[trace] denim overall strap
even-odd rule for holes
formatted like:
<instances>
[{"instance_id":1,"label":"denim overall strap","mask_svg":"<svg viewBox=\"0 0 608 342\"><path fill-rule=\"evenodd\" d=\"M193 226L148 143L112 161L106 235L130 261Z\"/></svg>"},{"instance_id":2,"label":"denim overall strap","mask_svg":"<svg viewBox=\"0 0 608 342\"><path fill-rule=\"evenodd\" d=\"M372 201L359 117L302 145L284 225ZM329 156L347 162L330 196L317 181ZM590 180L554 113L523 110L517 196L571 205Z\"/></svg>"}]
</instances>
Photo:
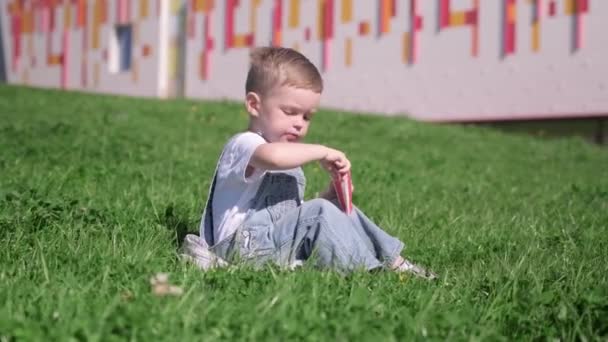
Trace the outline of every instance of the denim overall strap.
<instances>
[{"instance_id":1,"label":"denim overall strap","mask_svg":"<svg viewBox=\"0 0 608 342\"><path fill-rule=\"evenodd\" d=\"M215 169L212 183L209 189L207 201L205 208L203 212L203 219L201 223L200 230L200 236L208 246L213 246L216 242L214 236L214 227L212 211L212 206L214 193L217 180L217 175L220 163L223 156L223 151L219 158Z\"/></svg>"},{"instance_id":2,"label":"denim overall strap","mask_svg":"<svg viewBox=\"0 0 608 342\"><path fill-rule=\"evenodd\" d=\"M212 184L210 189L206 207L204 211L204 219L202 235L207 243L207 244L211 246L215 244L214 233L214 225L213 220L212 209L213 195L214 195L217 178L217 172L214 176Z\"/></svg>"}]
</instances>

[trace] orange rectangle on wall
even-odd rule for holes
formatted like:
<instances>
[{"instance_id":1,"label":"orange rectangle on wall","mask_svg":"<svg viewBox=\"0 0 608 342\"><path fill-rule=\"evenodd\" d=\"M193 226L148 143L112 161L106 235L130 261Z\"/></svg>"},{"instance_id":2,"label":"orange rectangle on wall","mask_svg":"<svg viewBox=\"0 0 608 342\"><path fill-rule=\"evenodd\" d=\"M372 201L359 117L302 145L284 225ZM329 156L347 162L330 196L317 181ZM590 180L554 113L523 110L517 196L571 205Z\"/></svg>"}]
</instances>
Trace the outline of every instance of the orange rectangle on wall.
<instances>
[{"instance_id":1,"label":"orange rectangle on wall","mask_svg":"<svg viewBox=\"0 0 608 342\"><path fill-rule=\"evenodd\" d=\"M52 55L49 55L47 58L47 64L50 66L56 65L60 65L62 62L62 55L60 54L56 54Z\"/></svg>"},{"instance_id":2,"label":"orange rectangle on wall","mask_svg":"<svg viewBox=\"0 0 608 342\"><path fill-rule=\"evenodd\" d=\"M142 47L141 54L143 57L147 57L150 56L151 52L151 46L148 44L144 44Z\"/></svg>"},{"instance_id":3,"label":"orange rectangle on wall","mask_svg":"<svg viewBox=\"0 0 608 342\"><path fill-rule=\"evenodd\" d=\"M201 12L206 13L210 11L214 6L214 4L213 0L192 0L193 2L193 11L196 12Z\"/></svg>"},{"instance_id":4,"label":"orange rectangle on wall","mask_svg":"<svg viewBox=\"0 0 608 342\"><path fill-rule=\"evenodd\" d=\"M516 21L516 5L512 4L510 5L508 5L507 11L508 17L507 15L508 21L508 22L513 23Z\"/></svg>"},{"instance_id":5,"label":"orange rectangle on wall","mask_svg":"<svg viewBox=\"0 0 608 342\"><path fill-rule=\"evenodd\" d=\"M33 10L29 10L31 11L25 11L23 18L22 27L22 33L32 33L34 30L34 14Z\"/></svg>"},{"instance_id":6,"label":"orange rectangle on wall","mask_svg":"<svg viewBox=\"0 0 608 342\"><path fill-rule=\"evenodd\" d=\"M381 8L380 27L380 31L383 33L389 33L390 31L390 20L392 12L392 0L381 0L381 5L380 3Z\"/></svg>"},{"instance_id":7,"label":"orange rectangle on wall","mask_svg":"<svg viewBox=\"0 0 608 342\"><path fill-rule=\"evenodd\" d=\"M86 4L86 0L78 0L77 5L77 21L76 23L77 27L84 27L86 24L87 8Z\"/></svg>"},{"instance_id":8,"label":"orange rectangle on wall","mask_svg":"<svg viewBox=\"0 0 608 342\"><path fill-rule=\"evenodd\" d=\"M365 21L359 23L359 35L362 36L368 35L370 32L370 26L369 22Z\"/></svg>"}]
</instances>

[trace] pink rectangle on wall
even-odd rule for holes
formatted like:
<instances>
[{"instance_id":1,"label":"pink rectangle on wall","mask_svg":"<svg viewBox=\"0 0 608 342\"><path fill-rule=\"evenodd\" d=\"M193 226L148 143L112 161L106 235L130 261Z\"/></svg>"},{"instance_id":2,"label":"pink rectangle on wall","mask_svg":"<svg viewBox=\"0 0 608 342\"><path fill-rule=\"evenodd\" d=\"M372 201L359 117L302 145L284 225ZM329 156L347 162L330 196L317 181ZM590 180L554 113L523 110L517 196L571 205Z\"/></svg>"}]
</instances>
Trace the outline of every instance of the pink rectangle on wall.
<instances>
[{"instance_id":1,"label":"pink rectangle on wall","mask_svg":"<svg viewBox=\"0 0 608 342\"><path fill-rule=\"evenodd\" d=\"M210 73L210 60L211 52L214 48L214 44L210 28L211 28L211 15L209 11L204 17L203 26L203 33L204 45L203 50L200 56L200 66L199 75L202 80L206 80L209 79Z\"/></svg>"},{"instance_id":2,"label":"pink rectangle on wall","mask_svg":"<svg viewBox=\"0 0 608 342\"><path fill-rule=\"evenodd\" d=\"M117 0L117 23L120 24L126 24L130 22L130 10L131 2L128 0Z\"/></svg>"},{"instance_id":3,"label":"pink rectangle on wall","mask_svg":"<svg viewBox=\"0 0 608 342\"><path fill-rule=\"evenodd\" d=\"M275 46L280 46L282 43L282 11L282 0L275 0L272 19L273 23L272 30L273 31L272 36L272 44Z\"/></svg>"},{"instance_id":4,"label":"pink rectangle on wall","mask_svg":"<svg viewBox=\"0 0 608 342\"><path fill-rule=\"evenodd\" d=\"M574 25L575 25L574 30L575 30L574 35L574 49L578 50L582 48L583 46L583 33L584 29L583 20L583 13L581 12L576 12L574 18L575 22Z\"/></svg>"},{"instance_id":5,"label":"pink rectangle on wall","mask_svg":"<svg viewBox=\"0 0 608 342\"><path fill-rule=\"evenodd\" d=\"M323 24L324 28L323 29L324 33L323 37L327 39L328 38L333 38L334 34L334 25L333 21L334 15L334 0L325 0L324 16L323 20Z\"/></svg>"},{"instance_id":6,"label":"pink rectangle on wall","mask_svg":"<svg viewBox=\"0 0 608 342\"><path fill-rule=\"evenodd\" d=\"M418 15L418 0L410 0L410 37L409 41L410 45L409 50L410 55L409 58L409 62L412 64L417 63L418 59L420 39L418 31L422 29L422 17Z\"/></svg>"},{"instance_id":7,"label":"pink rectangle on wall","mask_svg":"<svg viewBox=\"0 0 608 342\"><path fill-rule=\"evenodd\" d=\"M225 24L225 34L224 39L225 49L233 48L234 32L234 11L237 4L236 0L226 0L225 17L224 26Z\"/></svg>"},{"instance_id":8,"label":"pink rectangle on wall","mask_svg":"<svg viewBox=\"0 0 608 342\"><path fill-rule=\"evenodd\" d=\"M190 10L187 14L187 35L189 39L195 38L195 14L194 12Z\"/></svg>"},{"instance_id":9,"label":"pink rectangle on wall","mask_svg":"<svg viewBox=\"0 0 608 342\"><path fill-rule=\"evenodd\" d=\"M439 9L440 13L439 23L439 27L442 28L449 26L450 6L450 0L440 0L440 5Z\"/></svg>"},{"instance_id":10,"label":"pink rectangle on wall","mask_svg":"<svg viewBox=\"0 0 608 342\"><path fill-rule=\"evenodd\" d=\"M503 19L504 23L503 32L503 55L507 55L515 53L516 33L516 6L515 0L505 0L505 7L503 13Z\"/></svg>"},{"instance_id":11,"label":"pink rectangle on wall","mask_svg":"<svg viewBox=\"0 0 608 342\"><path fill-rule=\"evenodd\" d=\"M70 60L69 56L70 40L70 30L64 30L62 38L62 48L61 71L61 89L67 89L67 82L69 74L69 67Z\"/></svg>"},{"instance_id":12,"label":"pink rectangle on wall","mask_svg":"<svg viewBox=\"0 0 608 342\"><path fill-rule=\"evenodd\" d=\"M21 54L21 23L22 19L21 16L13 15L11 22L11 30L13 43L12 64L12 68L13 72L17 72L19 61Z\"/></svg>"},{"instance_id":13,"label":"pink rectangle on wall","mask_svg":"<svg viewBox=\"0 0 608 342\"><path fill-rule=\"evenodd\" d=\"M538 22L540 21L542 16L543 0L537 0L533 2L534 7L533 16L534 16L533 20L534 22Z\"/></svg>"},{"instance_id":14,"label":"pink rectangle on wall","mask_svg":"<svg viewBox=\"0 0 608 342\"><path fill-rule=\"evenodd\" d=\"M323 70L328 70L330 66L331 52L331 38L327 38L323 40L323 51L322 55L323 59Z\"/></svg>"},{"instance_id":15,"label":"pink rectangle on wall","mask_svg":"<svg viewBox=\"0 0 608 342\"><path fill-rule=\"evenodd\" d=\"M548 12L551 17L555 16L556 14L556 5L555 0L551 0L549 4Z\"/></svg>"},{"instance_id":16,"label":"pink rectangle on wall","mask_svg":"<svg viewBox=\"0 0 608 342\"><path fill-rule=\"evenodd\" d=\"M54 6L50 6L50 5L48 6L49 12L48 10L49 15L48 20L49 18L48 28L48 32L53 32L55 28L55 10Z\"/></svg>"}]
</instances>

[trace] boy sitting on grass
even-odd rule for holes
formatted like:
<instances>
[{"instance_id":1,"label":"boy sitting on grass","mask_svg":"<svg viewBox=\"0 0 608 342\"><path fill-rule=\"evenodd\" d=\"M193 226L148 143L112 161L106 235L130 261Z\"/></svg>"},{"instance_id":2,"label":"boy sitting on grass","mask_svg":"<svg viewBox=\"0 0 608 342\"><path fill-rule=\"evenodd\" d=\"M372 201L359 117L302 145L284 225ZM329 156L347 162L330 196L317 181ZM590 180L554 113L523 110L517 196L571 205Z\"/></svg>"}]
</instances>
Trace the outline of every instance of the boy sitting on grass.
<instances>
[{"instance_id":1,"label":"boy sitting on grass","mask_svg":"<svg viewBox=\"0 0 608 342\"><path fill-rule=\"evenodd\" d=\"M320 198L303 201L305 178L301 167L305 164L317 161L331 174L347 174L352 164L343 152L323 145L302 143L320 100L323 84L319 71L305 56L292 49L275 47L255 48L251 54L251 65L247 76L245 103L250 119L247 131L235 135L226 144L219 159L200 226L200 237L188 234L183 247L184 255L204 269L239 262L254 266L272 263L285 267L292 267L307 261L320 268L329 268L345 273L357 270L387 269L398 272L408 272L427 279L434 279L436 275L400 256L404 243L386 233L355 207L348 215L336 205L336 195L332 183Z\"/></svg>"}]
</instances>

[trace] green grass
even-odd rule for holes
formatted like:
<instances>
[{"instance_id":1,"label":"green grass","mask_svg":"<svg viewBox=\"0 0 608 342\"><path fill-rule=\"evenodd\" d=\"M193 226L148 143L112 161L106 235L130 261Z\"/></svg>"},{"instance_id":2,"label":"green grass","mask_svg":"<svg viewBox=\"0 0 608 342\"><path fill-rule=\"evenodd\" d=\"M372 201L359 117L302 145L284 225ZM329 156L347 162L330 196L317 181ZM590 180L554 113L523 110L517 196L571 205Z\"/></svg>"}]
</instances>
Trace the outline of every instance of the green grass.
<instances>
[{"instance_id":1,"label":"green grass","mask_svg":"<svg viewBox=\"0 0 608 342\"><path fill-rule=\"evenodd\" d=\"M205 273L177 260L177 234L196 230L212 172L224 141L247 124L241 104L149 100L1 86L0 97L0 341L27 340L312 340L455 340L608 339L608 152L578 139L539 140L525 136L512 136L482 128L423 124L404 119L321 111L316 117L307 141L326 144L346 151L352 161L356 203L381 226L407 243L406 255L440 273L441 281L431 283L390 273L341 275L308 269L285 273L272 267L258 272L246 269L217 270ZM149 278L157 272L169 272L170 281L185 288L182 297L156 297L150 292ZM328 178L316 165L306 166L308 199L325 186Z\"/></svg>"}]
</instances>

